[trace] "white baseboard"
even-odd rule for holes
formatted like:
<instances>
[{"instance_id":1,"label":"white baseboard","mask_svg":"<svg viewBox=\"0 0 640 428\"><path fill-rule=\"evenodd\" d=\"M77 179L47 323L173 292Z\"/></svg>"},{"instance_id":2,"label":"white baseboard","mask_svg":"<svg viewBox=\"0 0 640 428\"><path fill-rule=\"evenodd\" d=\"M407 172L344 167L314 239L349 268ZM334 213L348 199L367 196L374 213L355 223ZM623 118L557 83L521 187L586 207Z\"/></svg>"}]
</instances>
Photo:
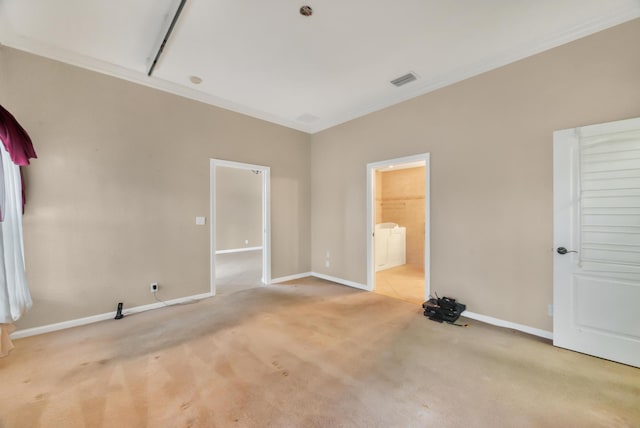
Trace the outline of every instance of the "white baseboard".
<instances>
[{"instance_id":1,"label":"white baseboard","mask_svg":"<svg viewBox=\"0 0 640 428\"><path fill-rule=\"evenodd\" d=\"M366 285L347 280L340 278L328 275L318 273L314 272L307 272L305 273L297 274L284 277L277 278L272 280L271 283L273 284L285 282L303 278L311 276L314 277L337 283L338 284L347 286L355 288L362 290L369 291Z\"/></svg>"},{"instance_id":2,"label":"white baseboard","mask_svg":"<svg viewBox=\"0 0 640 428\"><path fill-rule=\"evenodd\" d=\"M116 312L105 313L78 319L26 329L18 330L11 334L11 339L18 339L47 333L107 320L114 319ZM195 295L183 297L162 302L157 302L152 304L134 307L123 310L123 315L129 315L146 311L163 307L166 305L173 305L188 302L194 300L199 300L212 297L213 293L205 293L203 294Z\"/></svg>"},{"instance_id":3,"label":"white baseboard","mask_svg":"<svg viewBox=\"0 0 640 428\"><path fill-rule=\"evenodd\" d=\"M553 334L552 332L515 323L467 311L464 311L461 316L493 325L512 329L548 339L553 339Z\"/></svg>"},{"instance_id":4,"label":"white baseboard","mask_svg":"<svg viewBox=\"0 0 640 428\"><path fill-rule=\"evenodd\" d=\"M33 328L18 330L11 334L11 339L18 339L66 329L111 319L115 317L115 311L96 315ZM474 320L501 327L508 328L552 340L554 336L552 332L472 312L468 311L464 311L462 316ZM362 290L369 291L366 285L347 280L340 278L314 272L307 272L273 279L270 283L275 284L311 276ZM173 305L187 302L193 300L199 300L215 296L210 292L197 295L187 296L163 302L165 303L160 302L124 309L123 312L124 316L164 307L165 305Z\"/></svg>"},{"instance_id":5,"label":"white baseboard","mask_svg":"<svg viewBox=\"0 0 640 428\"><path fill-rule=\"evenodd\" d=\"M330 281L340 284L366 291L370 291L366 285L358 283L353 281L347 280L340 278L314 272L311 272L311 276Z\"/></svg>"},{"instance_id":6,"label":"white baseboard","mask_svg":"<svg viewBox=\"0 0 640 428\"><path fill-rule=\"evenodd\" d=\"M517 330L522 332L552 340L554 336L552 332L524 325L515 323L484 315L483 315L468 311L463 311L462 316L496 326ZM343 279L327 275L311 272L312 276L359 289L367 291L370 291L366 285Z\"/></svg>"},{"instance_id":7,"label":"white baseboard","mask_svg":"<svg viewBox=\"0 0 640 428\"><path fill-rule=\"evenodd\" d=\"M261 247L253 247L241 248L233 249L221 250L217 250L215 254L222 254L237 253L241 252L254 251L261 250L264 248L260 246Z\"/></svg>"},{"instance_id":8,"label":"white baseboard","mask_svg":"<svg viewBox=\"0 0 640 428\"><path fill-rule=\"evenodd\" d=\"M312 272L307 272L305 273L297 274L276 278L271 280L271 284L275 284L290 281L312 276Z\"/></svg>"},{"instance_id":9,"label":"white baseboard","mask_svg":"<svg viewBox=\"0 0 640 428\"><path fill-rule=\"evenodd\" d=\"M366 285L347 280L340 278L328 275L318 273L314 272L308 272L304 273L298 274L277 278L272 280L271 283L274 284L289 281L311 276L314 277L337 283L338 284L347 286L355 288L362 290L369 291Z\"/></svg>"}]
</instances>

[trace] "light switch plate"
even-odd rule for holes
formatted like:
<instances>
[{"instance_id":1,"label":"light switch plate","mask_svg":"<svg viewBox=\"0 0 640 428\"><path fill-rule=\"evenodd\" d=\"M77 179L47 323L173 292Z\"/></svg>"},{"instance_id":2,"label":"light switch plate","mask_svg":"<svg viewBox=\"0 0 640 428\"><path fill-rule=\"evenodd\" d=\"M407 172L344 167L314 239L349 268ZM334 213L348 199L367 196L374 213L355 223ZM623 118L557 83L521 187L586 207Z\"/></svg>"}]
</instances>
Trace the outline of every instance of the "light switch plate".
<instances>
[{"instance_id":1,"label":"light switch plate","mask_svg":"<svg viewBox=\"0 0 640 428\"><path fill-rule=\"evenodd\" d=\"M195 218L195 221L196 225L204 225L206 224L206 220L205 217L201 217L199 216Z\"/></svg>"}]
</instances>

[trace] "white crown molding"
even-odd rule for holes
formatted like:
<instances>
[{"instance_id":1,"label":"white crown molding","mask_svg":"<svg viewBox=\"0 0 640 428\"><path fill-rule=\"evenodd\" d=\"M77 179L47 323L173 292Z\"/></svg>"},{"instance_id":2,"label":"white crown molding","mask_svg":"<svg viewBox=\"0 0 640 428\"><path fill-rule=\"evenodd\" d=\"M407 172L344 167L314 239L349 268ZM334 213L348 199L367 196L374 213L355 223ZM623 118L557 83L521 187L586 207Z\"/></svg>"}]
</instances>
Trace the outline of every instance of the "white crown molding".
<instances>
[{"instance_id":1,"label":"white crown molding","mask_svg":"<svg viewBox=\"0 0 640 428\"><path fill-rule=\"evenodd\" d=\"M5 46L92 71L179 96L262 120L306 133L310 133L310 125L281 118L275 115L238 104L232 101L201 92L194 89L154 77L147 76L146 71L136 71L121 66L41 43L3 31L0 35L0 46Z\"/></svg>"},{"instance_id":2,"label":"white crown molding","mask_svg":"<svg viewBox=\"0 0 640 428\"><path fill-rule=\"evenodd\" d=\"M328 119L321 118L312 124L302 123L238 104L226 99L203 93L191 88L157 78L147 76L146 72L136 71L41 43L19 36L6 24L0 32L0 44L13 48L118 78L138 84L232 111L310 134L316 133L447 86L553 48L634 19L640 17L640 1L633 6L615 10L594 20L549 35L534 42L436 78L415 82L413 91L387 97L379 101L340 113L336 116Z\"/></svg>"},{"instance_id":3,"label":"white crown molding","mask_svg":"<svg viewBox=\"0 0 640 428\"><path fill-rule=\"evenodd\" d=\"M604 30L623 23L640 17L640 1L636 6L619 10L614 10L609 14L583 24L565 29L564 30L540 39L533 43L525 45L485 60L429 80L419 80L412 84L415 88L413 92L388 97L379 101L345 113L345 114L331 120L321 120L313 124L309 132L314 134L369 114L400 103L467 79L512 63Z\"/></svg>"}]
</instances>

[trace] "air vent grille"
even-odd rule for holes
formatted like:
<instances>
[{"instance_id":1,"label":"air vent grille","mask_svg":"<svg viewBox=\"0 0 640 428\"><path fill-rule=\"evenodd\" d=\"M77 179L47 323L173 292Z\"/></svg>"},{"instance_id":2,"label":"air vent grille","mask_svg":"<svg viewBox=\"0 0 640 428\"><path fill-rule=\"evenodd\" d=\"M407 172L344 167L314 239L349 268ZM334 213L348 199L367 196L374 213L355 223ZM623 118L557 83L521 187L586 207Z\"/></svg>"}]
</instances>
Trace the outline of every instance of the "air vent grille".
<instances>
[{"instance_id":1,"label":"air vent grille","mask_svg":"<svg viewBox=\"0 0 640 428\"><path fill-rule=\"evenodd\" d=\"M406 74L395 79L390 82L397 87L399 87L411 82L417 80L417 76L412 72L410 72Z\"/></svg>"},{"instance_id":2,"label":"air vent grille","mask_svg":"<svg viewBox=\"0 0 640 428\"><path fill-rule=\"evenodd\" d=\"M305 113L298 117L297 120L301 122L310 123L314 122L320 118L316 116L308 113Z\"/></svg>"}]
</instances>

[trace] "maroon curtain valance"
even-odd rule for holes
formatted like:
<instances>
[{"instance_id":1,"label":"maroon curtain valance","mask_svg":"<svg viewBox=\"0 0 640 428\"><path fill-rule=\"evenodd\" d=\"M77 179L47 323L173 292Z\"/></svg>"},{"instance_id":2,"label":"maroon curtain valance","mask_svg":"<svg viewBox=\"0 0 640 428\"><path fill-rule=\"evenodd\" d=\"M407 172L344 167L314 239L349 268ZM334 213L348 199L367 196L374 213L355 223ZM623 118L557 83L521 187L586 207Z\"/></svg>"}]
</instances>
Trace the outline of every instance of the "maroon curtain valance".
<instances>
[{"instance_id":1,"label":"maroon curtain valance","mask_svg":"<svg viewBox=\"0 0 640 428\"><path fill-rule=\"evenodd\" d=\"M14 164L21 166L29 165L31 158L37 158L31 139L28 134L17 121L14 116L0 105L0 138L6 150L9 154Z\"/></svg>"},{"instance_id":2,"label":"maroon curtain valance","mask_svg":"<svg viewBox=\"0 0 640 428\"><path fill-rule=\"evenodd\" d=\"M21 125L17 121L12 114L7 111L1 104L0 106L0 140L3 144L12 161L15 165L22 166L29 165L31 158L37 158L37 156L30 137ZM22 198L22 208L24 213L26 198L22 168L20 172L22 184L21 188ZM4 196L0 202L0 221L4 221ZM4 173L0 169L0 185L4 186Z\"/></svg>"}]
</instances>

